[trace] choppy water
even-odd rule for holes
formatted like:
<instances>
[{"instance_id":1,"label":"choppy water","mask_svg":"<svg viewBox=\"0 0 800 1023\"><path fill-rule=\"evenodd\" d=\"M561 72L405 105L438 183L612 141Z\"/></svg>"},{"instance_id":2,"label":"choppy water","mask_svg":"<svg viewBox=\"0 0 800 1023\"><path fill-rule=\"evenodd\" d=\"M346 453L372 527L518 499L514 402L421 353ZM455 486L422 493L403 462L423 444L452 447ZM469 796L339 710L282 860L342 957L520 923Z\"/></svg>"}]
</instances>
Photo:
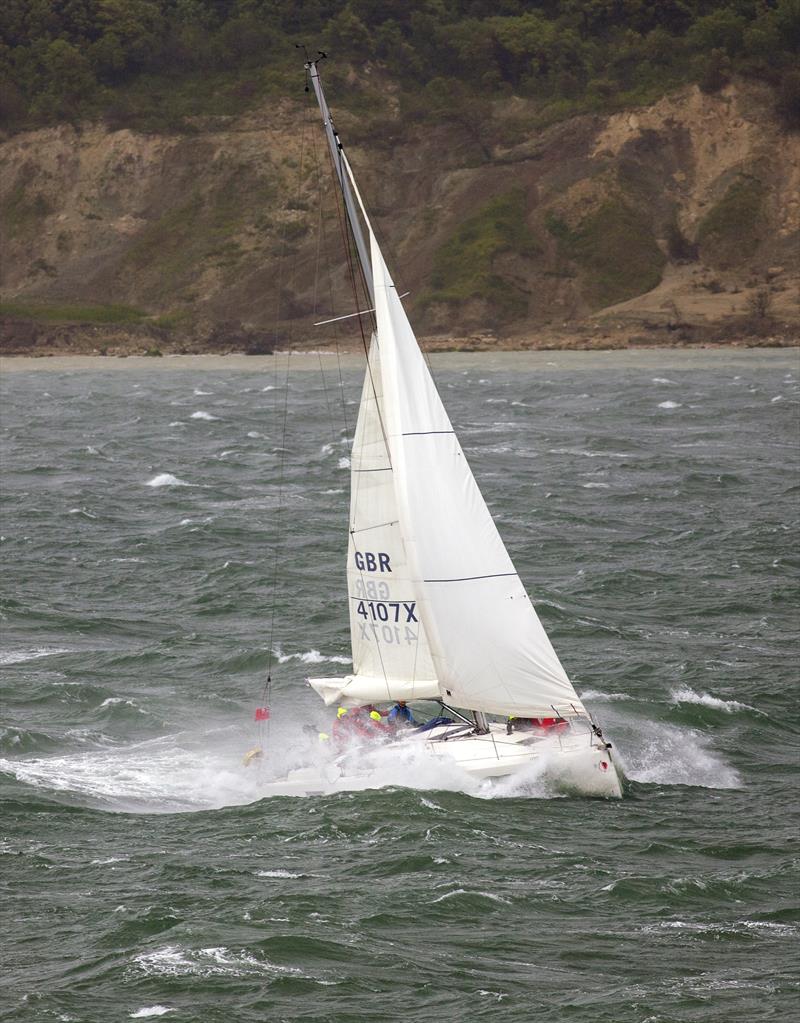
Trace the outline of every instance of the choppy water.
<instances>
[{"instance_id":1,"label":"choppy water","mask_svg":"<svg viewBox=\"0 0 800 1023\"><path fill-rule=\"evenodd\" d=\"M797 667L798 357L796 351L449 356L436 361L437 379L482 487L564 664L617 748L630 780L622 803L553 797L535 778L490 791L425 765L382 760L371 777L376 789L305 798L262 798L265 773L240 767L268 662L281 448L286 452L274 641L273 743L284 767L304 760L301 724L328 718L302 681L305 674L347 671L343 557L347 501L347 440L354 421L360 373L345 365L343 407L335 359L324 358L325 381L306 363L290 372L285 444L282 429L285 360L189 367L168 361L108 370L63 368L4 374L3 385L2 820L3 1020L110 1021L163 1016L176 1021L361 1020L759 1021L792 1019L800 991L791 970L798 936Z\"/></svg>"}]
</instances>

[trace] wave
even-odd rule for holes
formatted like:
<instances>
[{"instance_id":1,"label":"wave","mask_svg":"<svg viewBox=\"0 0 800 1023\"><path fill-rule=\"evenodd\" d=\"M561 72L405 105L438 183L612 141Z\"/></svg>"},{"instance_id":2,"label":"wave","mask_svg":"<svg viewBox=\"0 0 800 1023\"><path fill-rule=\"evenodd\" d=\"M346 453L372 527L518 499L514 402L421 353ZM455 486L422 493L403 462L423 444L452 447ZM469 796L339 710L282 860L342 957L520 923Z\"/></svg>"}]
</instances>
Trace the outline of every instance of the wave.
<instances>
[{"instance_id":1,"label":"wave","mask_svg":"<svg viewBox=\"0 0 800 1023\"><path fill-rule=\"evenodd\" d=\"M241 750L219 748L219 738L195 737L194 746L181 745L177 736L168 736L120 747L94 749L63 755L43 755L27 759L0 758L0 770L33 788L83 803L118 812L159 813L186 812L249 804L261 798L261 783L257 772L247 772L241 765Z\"/></svg>"},{"instance_id":2,"label":"wave","mask_svg":"<svg viewBox=\"0 0 800 1023\"><path fill-rule=\"evenodd\" d=\"M607 702L626 701L634 700L635 698L625 693L605 693L597 690L589 689L579 693L581 701Z\"/></svg>"},{"instance_id":3,"label":"wave","mask_svg":"<svg viewBox=\"0 0 800 1023\"><path fill-rule=\"evenodd\" d=\"M682 407L681 404L670 400L662 402L658 404L658 408L664 409L668 410Z\"/></svg>"},{"instance_id":4,"label":"wave","mask_svg":"<svg viewBox=\"0 0 800 1023\"><path fill-rule=\"evenodd\" d=\"M713 789L737 789L742 787L741 777L717 752L711 749L709 741L703 734L696 731L662 723L640 722L617 742L614 742L614 751L625 776L632 781L645 784L692 786ZM618 727L621 736L627 730Z\"/></svg>"},{"instance_id":5,"label":"wave","mask_svg":"<svg viewBox=\"0 0 800 1023\"><path fill-rule=\"evenodd\" d=\"M203 410L199 410L191 414L190 418L195 420L212 421L218 421L219 416L217 417Z\"/></svg>"},{"instance_id":6,"label":"wave","mask_svg":"<svg viewBox=\"0 0 800 1023\"><path fill-rule=\"evenodd\" d=\"M687 686L671 690L671 697L674 703L680 703L697 704L730 713L742 710L747 710L759 713L755 707L735 700L725 700L706 693L697 693Z\"/></svg>"},{"instance_id":7,"label":"wave","mask_svg":"<svg viewBox=\"0 0 800 1023\"><path fill-rule=\"evenodd\" d=\"M281 647L275 647L273 652L279 663L283 664L293 660L298 660L302 663L311 664L316 664L327 662L349 665L353 663L351 657L336 655L324 655L319 651L315 649L306 652L283 654Z\"/></svg>"},{"instance_id":8,"label":"wave","mask_svg":"<svg viewBox=\"0 0 800 1023\"><path fill-rule=\"evenodd\" d=\"M150 487L157 488L168 486L177 486L188 487L193 485L186 482L169 473L159 473L145 484Z\"/></svg>"},{"instance_id":9,"label":"wave","mask_svg":"<svg viewBox=\"0 0 800 1023\"><path fill-rule=\"evenodd\" d=\"M147 976L174 977L191 976L210 977L214 976L239 977L258 975L303 975L299 968L274 964L244 949L232 950L224 946L196 949L176 945L172 945L136 956L133 961L137 970Z\"/></svg>"},{"instance_id":10,"label":"wave","mask_svg":"<svg viewBox=\"0 0 800 1023\"><path fill-rule=\"evenodd\" d=\"M160 1005L156 1005L148 1007L143 1007L129 1014L129 1018L134 1019L143 1018L158 1017L177 1010L172 1008Z\"/></svg>"},{"instance_id":11,"label":"wave","mask_svg":"<svg viewBox=\"0 0 800 1023\"><path fill-rule=\"evenodd\" d=\"M0 665L7 665L21 663L57 655L75 652L66 648L49 648L42 647L33 649L16 651L0 651Z\"/></svg>"}]
</instances>

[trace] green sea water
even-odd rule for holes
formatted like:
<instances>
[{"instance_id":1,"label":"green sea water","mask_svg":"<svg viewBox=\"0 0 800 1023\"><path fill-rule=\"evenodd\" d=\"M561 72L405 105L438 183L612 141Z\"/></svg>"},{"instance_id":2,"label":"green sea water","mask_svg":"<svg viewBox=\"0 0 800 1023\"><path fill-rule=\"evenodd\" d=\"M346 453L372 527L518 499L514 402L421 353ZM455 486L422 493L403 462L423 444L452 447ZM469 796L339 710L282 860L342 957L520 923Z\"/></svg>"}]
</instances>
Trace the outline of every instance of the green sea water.
<instances>
[{"instance_id":1,"label":"green sea water","mask_svg":"<svg viewBox=\"0 0 800 1023\"><path fill-rule=\"evenodd\" d=\"M363 780L374 788L295 798L265 796L270 777L321 756L302 726L328 727L330 713L304 684L305 675L347 673L349 653L344 571L349 453L361 378L357 364L334 358L53 364L4 372L2 380L2 687L0 691L0 1020L110 1022L159 1016L178 1021L571 1021L593 1023L792 1020L799 1010L797 602L798 434L800 363L796 350L446 355L433 361L437 383L499 528L574 685L611 739L628 780L623 801L560 797L534 776L492 787L387 753ZM252 718L271 664L274 684L266 761L245 770L240 758L258 736Z\"/></svg>"}]
</instances>

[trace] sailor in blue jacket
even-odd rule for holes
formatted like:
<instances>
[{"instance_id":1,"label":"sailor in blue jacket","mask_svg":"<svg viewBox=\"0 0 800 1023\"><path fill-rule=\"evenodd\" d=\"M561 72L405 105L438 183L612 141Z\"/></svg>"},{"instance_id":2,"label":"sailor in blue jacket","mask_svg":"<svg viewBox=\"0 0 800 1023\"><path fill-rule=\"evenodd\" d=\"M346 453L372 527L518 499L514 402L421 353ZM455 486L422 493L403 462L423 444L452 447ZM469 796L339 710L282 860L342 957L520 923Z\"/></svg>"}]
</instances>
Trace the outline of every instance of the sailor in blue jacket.
<instances>
[{"instance_id":1,"label":"sailor in blue jacket","mask_svg":"<svg viewBox=\"0 0 800 1023\"><path fill-rule=\"evenodd\" d=\"M390 711L388 717L389 724L396 727L401 726L412 726L416 724L411 711L404 700L399 700Z\"/></svg>"}]
</instances>

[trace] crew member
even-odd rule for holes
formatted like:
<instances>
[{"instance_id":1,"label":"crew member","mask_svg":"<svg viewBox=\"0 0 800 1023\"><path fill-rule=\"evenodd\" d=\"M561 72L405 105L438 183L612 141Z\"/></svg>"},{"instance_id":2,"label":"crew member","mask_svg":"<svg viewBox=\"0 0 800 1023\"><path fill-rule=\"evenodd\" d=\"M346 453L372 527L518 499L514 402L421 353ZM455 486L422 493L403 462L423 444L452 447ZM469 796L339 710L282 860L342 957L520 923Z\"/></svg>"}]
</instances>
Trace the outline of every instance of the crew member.
<instances>
[{"instance_id":1,"label":"crew member","mask_svg":"<svg viewBox=\"0 0 800 1023\"><path fill-rule=\"evenodd\" d=\"M395 727L413 726L417 723L414 718L412 713L405 700L398 700L387 716L389 724Z\"/></svg>"}]
</instances>

